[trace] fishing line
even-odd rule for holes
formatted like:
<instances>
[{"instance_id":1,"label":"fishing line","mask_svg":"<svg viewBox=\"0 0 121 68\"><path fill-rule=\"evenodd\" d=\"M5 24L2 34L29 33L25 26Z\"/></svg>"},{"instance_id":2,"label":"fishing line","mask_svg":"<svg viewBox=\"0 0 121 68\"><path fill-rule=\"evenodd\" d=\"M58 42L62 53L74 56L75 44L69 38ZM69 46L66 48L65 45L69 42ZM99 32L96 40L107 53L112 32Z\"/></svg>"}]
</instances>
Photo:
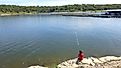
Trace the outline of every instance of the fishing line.
<instances>
[{"instance_id":1,"label":"fishing line","mask_svg":"<svg viewBox=\"0 0 121 68\"><path fill-rule=\"evenodd\" d=\"M79 48L80 46L78 45L80 45L78 37L77 32L73 32L75 33L76 41Z\"/></svg>"}]
</instances>

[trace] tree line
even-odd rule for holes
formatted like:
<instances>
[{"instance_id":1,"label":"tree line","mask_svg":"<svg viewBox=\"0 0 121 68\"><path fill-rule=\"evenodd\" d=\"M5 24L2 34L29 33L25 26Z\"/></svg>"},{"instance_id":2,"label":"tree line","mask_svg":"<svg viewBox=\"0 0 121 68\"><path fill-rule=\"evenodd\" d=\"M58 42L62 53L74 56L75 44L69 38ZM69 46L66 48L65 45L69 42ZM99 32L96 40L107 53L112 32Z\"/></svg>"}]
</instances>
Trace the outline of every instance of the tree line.
<instances>
[{"instance_id":1,"label":"tree line","mask_svg":"<svg viewBox=\"0 0 121 68\"><path fill-rule=\"evenodd\" d=\"M3 13L22 13L20 12L25 13L42 13L57 12L71 12L86 11L94 11L101 10L116 9L121 9L121 4L107 4L103 5L89 4L84 4L78 5L80 4L75 4L73 5L56 6L25 6L11 5L0 5L0 12Z\"/></svg>"}]
</instances>

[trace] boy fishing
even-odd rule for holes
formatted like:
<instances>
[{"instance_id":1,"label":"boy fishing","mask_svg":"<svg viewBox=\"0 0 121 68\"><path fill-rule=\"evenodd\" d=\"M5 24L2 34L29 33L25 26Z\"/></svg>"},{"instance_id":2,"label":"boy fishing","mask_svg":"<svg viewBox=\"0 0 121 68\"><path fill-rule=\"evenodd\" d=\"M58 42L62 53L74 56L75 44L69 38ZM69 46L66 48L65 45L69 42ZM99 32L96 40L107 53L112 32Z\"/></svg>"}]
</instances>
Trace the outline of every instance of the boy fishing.
<instances>
[{"instance_id":1,"label":"boy fishing","mask_svg":"<svg viewBox=\"0 0 121 68\"><path fill-rule=\"evenodd\" d=\"M78 60L77 58L76 64L80 64L78 63L82 61L84 57L84 53L80 50L78 56Z\"/></svg>"}]
</instances>

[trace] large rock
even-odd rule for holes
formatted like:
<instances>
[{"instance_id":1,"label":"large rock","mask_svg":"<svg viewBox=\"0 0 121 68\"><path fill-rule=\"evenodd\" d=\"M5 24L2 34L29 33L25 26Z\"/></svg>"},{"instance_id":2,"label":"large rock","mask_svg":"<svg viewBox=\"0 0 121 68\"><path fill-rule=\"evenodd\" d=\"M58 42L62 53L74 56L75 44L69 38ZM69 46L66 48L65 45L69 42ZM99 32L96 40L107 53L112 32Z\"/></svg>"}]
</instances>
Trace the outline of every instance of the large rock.
<instances>
[{"instance_id":1,"label":"large rock","mask_svg":"<svg viewBox=\"0 0 121 68\"><path fill-rule=\"evenodd\" d=\"M97 58L93 57L85 58L77 65L76 63L77 59L78 58L70 60L63 62L56 67L61 68L116 68L120 67L121 63L121 57L111 56L107 56L105 57Z\"/></svg>"},{"instance_id":2,"label":"large rock","mask_svg":"<svg viewBox=\"0 0 121 68\"><path fill-rule=\"evenodd\" d=\"M121 57L109 56L105 56L107 57L103 57L99 58L100 61L105 62L111 61L114 60L121 60Z\"/></svg>"},{"instance_id":3,"label":"large rock","mask_svg":"<svg viewBox=\"0 0 121 68\"><path fill-rule=\"evenodd\" d=\"M35 66L31 66L27 68L47 68L49 67L44 67L37 65Z\"/></svg>"}]
</instances>

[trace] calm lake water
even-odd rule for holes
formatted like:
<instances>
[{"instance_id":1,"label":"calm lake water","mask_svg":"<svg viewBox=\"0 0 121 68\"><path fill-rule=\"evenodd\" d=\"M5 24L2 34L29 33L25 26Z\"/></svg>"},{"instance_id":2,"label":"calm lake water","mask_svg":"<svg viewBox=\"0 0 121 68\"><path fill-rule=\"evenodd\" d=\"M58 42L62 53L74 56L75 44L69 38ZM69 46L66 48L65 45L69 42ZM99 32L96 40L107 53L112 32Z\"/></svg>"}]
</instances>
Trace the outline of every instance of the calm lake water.
<instances>
[{"instance_id":1,"label":"calm lake water","mask_svg":"<svg viewBox=\"0 0 121 68\"><path fill-rule=\"evenodd\" d=\"M48 66L54 66L54 65L71 58L75 58L77 55L79 49L83 50L86 56L86 57L91 56L95 56L114 55L121 55L121 18L100 18L86 17L82 17L54 16L46 16L37 15L33 16L16 16L0 17L0 68L28 68L26 67L32 64L38 64ZM78 39L79 43L79 45L77 45L77 39ZM75 38L77 33L77 37L79 38Z\"/></svg>"}]
</instances>

